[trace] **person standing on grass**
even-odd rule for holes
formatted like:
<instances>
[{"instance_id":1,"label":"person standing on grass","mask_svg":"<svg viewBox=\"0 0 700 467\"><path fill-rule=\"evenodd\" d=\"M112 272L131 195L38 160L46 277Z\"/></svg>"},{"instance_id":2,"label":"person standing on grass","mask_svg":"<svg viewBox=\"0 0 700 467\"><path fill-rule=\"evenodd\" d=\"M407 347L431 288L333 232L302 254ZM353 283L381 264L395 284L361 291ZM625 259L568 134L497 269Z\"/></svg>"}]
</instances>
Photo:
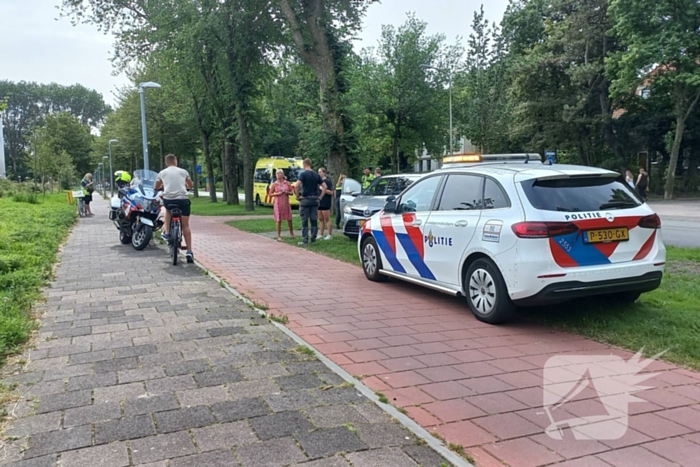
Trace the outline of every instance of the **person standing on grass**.
<instances>
[{"instance_id":1,"label":"person standing on grass","mask_svg":"<svg viewBox=\"0 0 700 467\"><path fill-rule=\"evenodd\" d=\"M166 209L162 236L163 240L168 241L170 238L169 232L171 219L170 208L175 207L181 211L182 232L187 246L186 257L188 263L194 262L190 224L191 203L187 191L193 187L193 183L188 172L184 169L178 167L177 157L173 154L168 154L165 158L165 163L167 167L158 174L155 185L155 191L163 190L163 205Z\"/></svg>"},{"instance_id":2,"label":"person standing on grass","mask_svg":"<svg viewBox=\"0 0 700 467\"><path fill-rule=\"evenodd\" d=\"M648 200L647 199L646 191L648 187L648 175L643 167L639 169L639 174L637 179L636 186L637 191L644 201Z\"/></svg>"},{"instance_id":3,"label":"person standing on grass","mask_svg":"<svg viewBox=\"0 0 700 467\"><path fill-rule=\"evenodd\" d=\"M320 175L312 169L311 160L307 158L303 160L303 166L304 170L299 174L298 179L295 183L294 188L296 195L299 200L299 210L302 223L302 241L298 244L305 247L309 245L309 222L311 225L311 243L315 243L318 232L318 218L319 196L319 190L324 191L326 187Z\"/></svg>"},{"instance_id":4,"label":"person standing on grass","mask_svg":"<svg viewBox=\"0 0 700 467\"><path fill-rule=\"evenodd\" d=\"M330 215L333 199L333 183L327 176L326 168L319 168L318 173L326 187L326 189L321 191L319 205L319 216L321 225L320 230L320 237L326 240L332 240L332 225ZM328 234L324 237L324 233L327 226Z\"/></svg>"},{"instance_id":5,"label":"person standing on grass","mask_svg":"<svg viewBox=\"0 0 700 467\"><path fill-rule=\"evenodd\" d=\"M277 239L278 243L282 241L281 232L282 221L287 221L291 239L294 237L292 213L289 198L290 195L293 191L291 184L287 181L283 169L276 169L276 181L271 184L269 191L270 195L273 199L274 206L273 209L273 215L276 223Z\"/></svg>"},{"instance_id":6,"label":"person standing on grass","mask_svg":"<svg viewBox=\"0 0 700 467\"><path fill-rule=\"evenodd\" d=\"M342 194L342 189L343 183L346 179L346 175L341 174L338 180L337 184L335 188L335 207L336 211L335 224L337 229L340 229L340 224L342 217L342 212L340 206L340 202Z\"/></svg>"},{"instance_id":7,"label":"person standing on grass","mask_svg":"<svg viewBox=\"0 0 700 467\"><path fill-rule=\"evenodd\" d=\"M83 197L83 202L85 206L86 216L94 216L90 208L90 204L92 201L92 194L94 191L93 175L87 172L81 182L82 187L84 196Z\"/></svg>"}]
</instances>

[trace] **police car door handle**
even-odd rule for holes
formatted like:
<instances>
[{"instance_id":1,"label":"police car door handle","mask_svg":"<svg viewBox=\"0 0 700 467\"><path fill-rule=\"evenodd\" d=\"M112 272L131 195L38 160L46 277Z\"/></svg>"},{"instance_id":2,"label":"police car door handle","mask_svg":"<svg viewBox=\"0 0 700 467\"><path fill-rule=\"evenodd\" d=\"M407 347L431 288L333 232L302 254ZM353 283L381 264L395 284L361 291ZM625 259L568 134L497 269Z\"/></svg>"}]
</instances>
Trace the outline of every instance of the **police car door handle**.
<instances>
[{"instance_id":1,"label":"police car door handle","mask_svg":"<svg viewBox=\"0 0 700 467\"><path fill-rule=\"evenodd\" d=\"M468 221L464 220L459 220L454 223L454 226L459 227L465 227L468 225Z\"/></svg>"},{"instance_id":2,"label":"police car door handle","mask_svg":"<svg viewBox=\"0 0 700 467\"><path fill-rule=\"evenodd\" d=\"M419 220L416 220L412 222L412 226L417 227L421 225L422 224L422 220L418 219Z\"/></svg>"}]
</instances>

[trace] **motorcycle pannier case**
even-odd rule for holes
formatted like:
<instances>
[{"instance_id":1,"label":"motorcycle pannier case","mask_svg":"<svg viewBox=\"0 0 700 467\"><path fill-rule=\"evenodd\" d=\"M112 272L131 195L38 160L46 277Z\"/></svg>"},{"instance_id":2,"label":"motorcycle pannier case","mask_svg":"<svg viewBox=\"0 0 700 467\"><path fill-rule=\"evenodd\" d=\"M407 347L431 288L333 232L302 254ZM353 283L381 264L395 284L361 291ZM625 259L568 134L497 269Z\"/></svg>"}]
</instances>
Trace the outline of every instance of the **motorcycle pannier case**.
<instances>
[{"instance_id":1,"label":"motorcycle pannier case","mask_svg":"<svg viewBox=\"0 0 700 467\"><path fill-rule=\"evenodd\" d=\"M120 207L120 199L117 197L112 197L110 201L110 206L109 219L112 220L116 220L118 216L117 214L118 210Z\"/></svg>"}]
</instances>

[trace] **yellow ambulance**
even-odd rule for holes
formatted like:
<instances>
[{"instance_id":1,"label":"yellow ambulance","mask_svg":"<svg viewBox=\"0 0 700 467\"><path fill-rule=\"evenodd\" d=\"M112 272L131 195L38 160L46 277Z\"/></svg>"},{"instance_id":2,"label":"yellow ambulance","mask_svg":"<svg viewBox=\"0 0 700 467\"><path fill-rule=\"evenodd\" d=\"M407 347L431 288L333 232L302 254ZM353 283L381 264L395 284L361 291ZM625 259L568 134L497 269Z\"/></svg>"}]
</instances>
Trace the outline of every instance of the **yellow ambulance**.
<instances>
[{"instance_id":1,"label":"yellow ambulance","mask_svg":"<svg viewBox=\"0 0 700 467\"><path fill-rule=\"evenodd\" d=\"M262 158L257 161L254 176L254 188L255 204L259 206L263 205L270 206L273 204L273 200L269 195L270 184L276 180L276 173L277 169L282 169L288 181L293 184L297 181L299 172L303 169L302 158L269 157L271 158ZM299 203L298 199L292 195L289 199L292 207L298 207Z\"/></svg>"}]
</instances>

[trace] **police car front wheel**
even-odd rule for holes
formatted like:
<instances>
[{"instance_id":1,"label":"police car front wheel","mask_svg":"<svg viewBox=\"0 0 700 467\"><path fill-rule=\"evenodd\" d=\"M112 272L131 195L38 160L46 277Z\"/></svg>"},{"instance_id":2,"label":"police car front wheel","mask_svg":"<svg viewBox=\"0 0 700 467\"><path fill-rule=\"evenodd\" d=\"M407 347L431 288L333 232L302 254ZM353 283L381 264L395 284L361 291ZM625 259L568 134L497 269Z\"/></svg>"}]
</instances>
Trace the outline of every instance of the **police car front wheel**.
<instances>
[{"instance_id":1,"label":"police car front wheel","mask_svg":"<svg viewBox=\"0 0 700 467\"><path fill-rule=\"evenodd\" d=\"M362 253L362 266L367 279L377 282L385 281L387 277L379 272L382 268L381 258L379 252L377 244L374 238L368 236L362 243L361 249Z\"/></svg>"},{"instance_id":2,"label":"police car front wheel","mask_svg":"<svg viewBox=\"0 0 700 467\"><path fill-rule=\"evenodd\" d=\"M478 320L491 324L496 324L508 321L515 312L515 306L510 299L505 282L497 266L490 260L483 258L475 260L469 267L464 277L464 286L466 298L472 312Z\"/></svg>"}]
</instances>

